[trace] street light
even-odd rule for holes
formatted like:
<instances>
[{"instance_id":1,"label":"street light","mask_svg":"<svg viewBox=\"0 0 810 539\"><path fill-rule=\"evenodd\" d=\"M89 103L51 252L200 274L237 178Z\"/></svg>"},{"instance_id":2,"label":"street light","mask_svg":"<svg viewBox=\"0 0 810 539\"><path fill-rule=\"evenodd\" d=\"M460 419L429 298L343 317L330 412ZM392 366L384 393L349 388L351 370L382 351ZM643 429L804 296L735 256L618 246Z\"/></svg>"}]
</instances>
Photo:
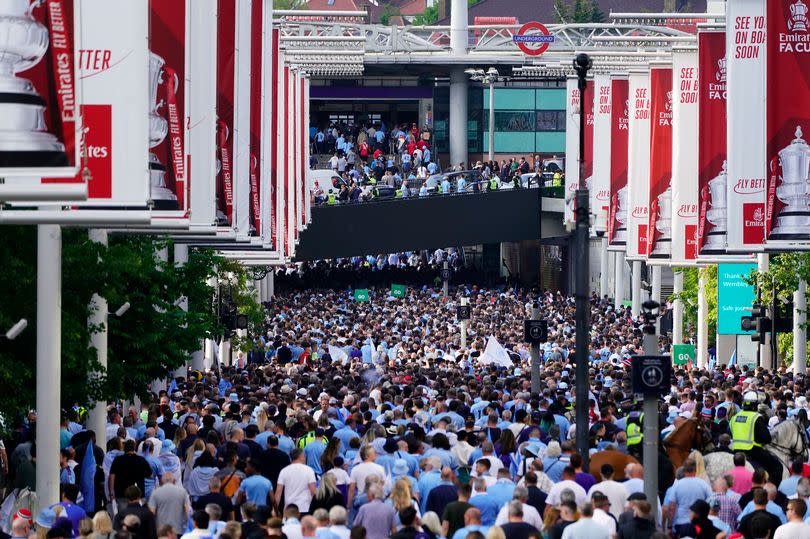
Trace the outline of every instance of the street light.
<instances>
[{"instance_id":1,"label":"street light","mask_svg":"<svg viewBox=\"0 0 810 539\"><path fill-rule=\"evenodd\" d=\"M5 334L5 339L10 340L14 340L18 336L24 331L28 323L25 318L21 319L9 329Z\"/></svg>"},{"instance_id":2,"label":"street light","mask_svg":"<svg viewBox=\"0 0 810 539\"><path fill-rule=\"evenodd\" d=\"M489 85L489 142L488 161L494 161L494 85L501 77L498 71L495 67L491 67L487 70L470 68L464 71L472 80L481 82Z\"/></svg>"},{"instance_id":3,"label":"street light","mask_svg":"<svg viewBox=\"0 0 810 539\"><path fill-rule=\"evenodd\" d=\"M578 85L580 96L579 168L579 183L576 193L576 207L575 250L577 263L575 269L575 310L576 332L575 346L576 354L576 422L578 426L576 430L576 448L583 458L583 469L587 470L589 462L588 417L589 368L589 282L589 194L585 180L584 163L585 142L584 144L585 122L584 106L588 72L592 66L592 62L588 54L580 53L572 62L578 77Z\"/></svg>"}]
</instances>

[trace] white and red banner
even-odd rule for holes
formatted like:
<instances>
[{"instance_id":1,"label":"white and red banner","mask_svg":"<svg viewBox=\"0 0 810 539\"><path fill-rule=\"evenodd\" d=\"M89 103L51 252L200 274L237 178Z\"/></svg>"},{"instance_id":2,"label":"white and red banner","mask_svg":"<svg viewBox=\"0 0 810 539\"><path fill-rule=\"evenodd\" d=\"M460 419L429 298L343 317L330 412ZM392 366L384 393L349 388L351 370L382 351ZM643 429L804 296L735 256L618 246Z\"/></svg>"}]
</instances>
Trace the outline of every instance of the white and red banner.
<instances>
[{"instance_id":1,"label":"white and red banner","mask_svg":"<svg viewBox=\"0 0 810 539\"><path fill-rule=\"evenodd\" d=\"M810 137L810 40L810 8L801 0L768 0L767 5L767 117L767 192L765 210L765 233L768 244L793 244L810 245L810 147L807 142Z\"/></svg>"},{"instance_id":2,"label":"white and red banner","mask_svg":"<svg viewBox=\"0 0 810 539\"><path fill-rule=\"evenodd\" d=\"M218 40L210 38L218 34L218 14L219 0L195 0L193 10L189 10L188 67L187 85L188 89L186 129L189 155L195 157L188 162L189 174L187 184L190 211L188 216L190 227L200 230L214 229L217 224L217 161L222 158L218 153L217 107L218 95L218 74L217 55Z\"/></svg>"},{"instance_id":3,"label":"white and red banner","mask_svg":"<svg viewBox=\"0 0 810 539\"><path fill-rule=\"evenodd\" d=\"M148 75L150 68L150 55L148 47L149 25L149 11L147 3L124 0L84 0L76 5L82 9L76 12L81 30L78 61L75 67L82 97L81 111L82 130L77 142L82 154L79 172L68 181L82 182L86 171L89 176L88 199L73 206L94 206L144 208L150 198L150 173L148 163L150 132L150 113L155 107L151 102ZM47 178L43 182L61 182L65 180ZM70 93L63 87L64 99ZM62 3L65 9L73 3Z\"/></svg>"},{"instance_id":4,"label":"white and red banner","mask_svg":"<svg viewBox=\"0 0 810 539\"><path fill-rule=\"evenodd\" d=\"M727 204L727 247L729 251L748 252L761 249L764 237L766 173L766 136L765 113L766 93L765 0L735 0L727 4L727 45L727 178L726 182ZM791 85L799 77L799 73L786 73L779 76L791 77Z\"/></svg>"},{"instance_id":5,"label":"white and red banner","mask_svg":"<svg viewBox=\"0 0 810 539\"><path fill-rule=\"evenodd\" d=\"M80 149L77 141L81 136L80 111L82 103L79 78L77 74L78 64L91 58L78 45L79 2L72 0L46 0L42 2L13 2L4 7L5 24L15 30L4 34L0 46L0 68L6 80L0 96L0 177L34 178L38 181L40 177L67 178L70 183L74 182L80 165ZM103 58L95 65L86 68L99 69ZM24 51L22 58L18 53Z\"/></svg>"},{"instance_id":6,"label":"white and red banner","mask_svg":"<svg viewBox=\"0 0 810 539\"><path fill-rule=\"evenodd\" d=\"M270 123L273 142L270 155L273 187L271 196L272 212L272 226L271 235L274 248L283 255L281 248L282 244L280 235L284 229L284 211L283 167L280 161L284 146L284 135L281 123L281 113L284 102L284 98L281 83L283 76L283 55L280 49L280 30L274 28L273 37L271 59L273 67L271 80L272 90Z\"/></svg>"},{"instance_id":7,"label":"white and red banner","mask_svg":"<svg viewBox=\"0 0 810 539\"><path fill-rule=\"evenodd\" d=\"M650 196L650 155L651 105L649 72L632 72L629 77L629 87L630 101L628 131L628 181L629 205L627 256L631 258L643 258L648 256L648 227Z\"/></svg>"},{"instance_id":8,"label":"white and red banner","mask_svg":"<svg viewBox=\"0 0 810 539\"><path fill-rule=\"evenodd\" d=\"M593 127L591 136L592 162L592 172L590 188L591 198L590 202L591 212L594 216L593 231L606 232L607 228L607 217L610 199L611 106L611 81L609 75L597 74L588 88L588 99L592 98L592 107ZM595 139L600 143L594 144Z\"/></svg>"},{"instance_id":9,"label":"white and red banner","mask_svg":"<svg viewBox=\"0 0 810 539\"><path fill-rule=\"evenodd\" d=\"M611 114L610 155L610 201L608 223L608 231L609 247L619 250L625 250L627 241L628 199L627 181L628 163L628 139L629 85L627 76L614 76L611 82Z\"/></svg>"},{"instance_id":10,"label":"white and red banner","mask_svg":"<svg viewBox=\"0 0 810 539\"><path fill-rule=\"evenodd\" d=\"M649 208L647 233L648 255L653 258L668 258L671 254L671 228L672 202L670 185L672 173L672 123L673 77L671 65L652 65L650 71L650 95L651 99L650 126Z\"/></svg>"},{"instance_id":11,"label":"white and red banner","mask_svg":"<svg viewBox=\"0 0 810 539\"><path fill-rule=\"evenodd\" d=\"M189 36L188 21L190 14L189 0L172 1L150 0L150 24L149 45L151 54L149 77L154 100L153 114L167 125L165 137L162 128L155 128L152 134L150 164L152 174L151 199L156 210L178 211L183 215L188 208L188 184L190 155L186 137L188 114L187 106L189 74L187 65Z\"/></svg>"},{"instance_id":12,"label":"white and red banner","mask_svg":"<svg viewBox=\"0 0 810 539\"><path fill-rule=\"evenodd\" d=\"M693 50L675 50L672 57L673 85L672 116L672 177L671 181L672 203L671 225L672 235L672 245L671 260L673 264L695 261L697 254L698 184L698 143L699 139L698 120L699 83L698 52Z\"/></svg>"},{"instance_id":13,"label":"white and red banner","mask_svg":"<svg viewBox=\"0 0 810 539\"><path fill-rule=\"evenodd\" d=\"M285 176L286 220L285 257L292 257L295 251L296 217L296 195L295 180L296 160L295 156L296 146L294 113L296 109L295 72L285 64L284 68L286 100L287 107L285 111L285 132L290 139L287 150Z\"/></svg>"},{"instance_id":14,"label":"white and red banner","mask_svg":"<svg viewBox=\"0 0 810 539\"><path fill-rule=\"evenodd\" d=\"M276 68L276 85L277 105L275 109L276 137L275 136L276 176L277 218L278 250L282 257L286 256L288 240L287 228L288 218L288 207L287 198L288 194L287 183L289 142L287 132L288 127L287 117L288 91L284 53L280 50Z\"/></svg>"},{"instance_id":15,"label":"white and red banner","mask_svg":"<svg viewBox=\"0 0 810 539\"><path fill-rule=\"evenodd\" d=\"M726 253L728 215L727 190L726 131L727 63L725 32L711 32L705 31L698 34L699 62L699 119L698 182L697 190L698 200L698 215L696 236L699 255L713 255Z\"/></svg>"},{"instance_id":16,"label":"white and red banner","mask_svg":"<svg viewBox=\"0 0 810 539\"><path fill-rule=\"evenodd\" d=\"M578 80L574 77L569 77L566 82L566 149L565 172L565 196L564 223L574 223L574 211L575 197L579 181L579 142L580 120L580 93L578 87Z\"/></svg>"},{"instance_id":17,"label":"white and red banner","mask_svg":"<svg viewBox=\"0 0 810 539\"><path fill-rule=\"evenodd\" d=\"M250 130L249 137L250 143L248 173L250 189L250 228L252 236L260 236L262 231L261 198L262 177L261 156L262 128L262 82L263 60L264 0L253 0L251 8L250 61Z\"/></svg>"}]
</instances>

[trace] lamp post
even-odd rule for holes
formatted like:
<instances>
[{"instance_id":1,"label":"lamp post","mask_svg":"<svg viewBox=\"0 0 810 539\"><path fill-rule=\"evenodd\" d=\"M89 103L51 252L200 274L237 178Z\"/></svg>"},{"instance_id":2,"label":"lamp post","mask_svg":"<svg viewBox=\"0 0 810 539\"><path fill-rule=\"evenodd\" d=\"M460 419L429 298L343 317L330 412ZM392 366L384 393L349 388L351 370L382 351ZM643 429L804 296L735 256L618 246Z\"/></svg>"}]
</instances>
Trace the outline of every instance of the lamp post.
<instances>
[{"instance_id":1,"label":"lamp post","mask_svg":"<svg viewBox=\"0 0 810 539\"><path fill-rule=\"evenodd\" d=\"M489 137L488 160L493 162L494 158L494 85L501 78L497 68L491 67L486 71L479 69L468 69L464 72L469 75L472 80L481 82L489 85L489 124L488 133Z\"/></svg>"},{"instance_id":2,"label":"lamp post","mask_svg":"<svg viewBox=\"0 0 810 539\"><path fill-rule=\"evenodd\" d=\"M587 54L581 53L572 61L578 77L578 87L580 94L579 166L579 183L576 195L575 261L575 307L576 337L575 341L576 359L576 446L583 459L583 469L587 470L589 462L588 419L589 363L588 343L589 335L589 252L588 248L590 219L589 214L589 193L585 182L584 161L585 145L584 141L585 125L584 105L586 96L587 81L586 77L593 63Z\"/></svg>"},{"instance_id":3,"label":"lamp post","mask_svg":"<svg viewBox=\"0 0 810 539\"><path fill-rule=\"evenodd\" d=\"M658 395L645 395L643 402L643 446L642 451L644 467L644 492L648 500L656 500L658 495L658 474L657 470L658 454L659 419L658 408ZM660 315L660 304L651 299L642 304L642 308L644 321L642 346L644 355L658 355L658 338L656 332L656 325ZM652 511L654 516L658 509L657 504L653 504Z\"/></svg>"}]
</instances>

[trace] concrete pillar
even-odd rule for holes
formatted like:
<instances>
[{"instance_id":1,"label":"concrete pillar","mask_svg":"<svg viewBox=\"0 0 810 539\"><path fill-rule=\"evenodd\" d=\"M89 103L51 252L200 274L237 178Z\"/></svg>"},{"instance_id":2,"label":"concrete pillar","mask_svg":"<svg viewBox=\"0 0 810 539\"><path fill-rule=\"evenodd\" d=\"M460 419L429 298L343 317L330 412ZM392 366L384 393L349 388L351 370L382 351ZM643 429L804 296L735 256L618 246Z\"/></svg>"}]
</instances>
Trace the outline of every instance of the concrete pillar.
<instances>
[{"instance_id":1,"label":"concrete pillar","mask_svg":"<svg viewBox=\"0 0 810 539\"><path fill-rule=\"evenodd\" d=\"M807 307L806 293L807 291L807 282L800 279L797 290L794 292L793 333L793 344L794 348L793 361L793 369L794 373L805 373L807 368L807 331L802 326L806 323L807 317L806 311Z\"/></svg>"},{"instance_id":2,"label":"concrete pillar","mask_svg":"<svg viewBox=\"0 0 810 539\"><path fill-rule=\"evenodd\" d=\"M637 260L633 261L632 270L632 281L631 298L632 302L631 311L633 316L638 316L641 311L641 305L642 301L641 294L641 281L642 261Z\"/></svg>"},{"instance_id":3,"label":"concrete pillar","mask_svg":"<svg viewBox=\"0 0 810 539\"><path fill-rule=\"evenodd\" d=\"M463 162L468 169L468 136L467 132L468 112L468 78L462 66L451 69L450 76L449 117L449 134L450 166L456 166Z\"/></svg>"},{"instance_id":4,"label":"concrete pillar","mask_svg":"<svg viewBox=\"0 0 810 539\"><path fill-rule=\"evenodd\" d=\"M609 295L609 286L608 284L610 271L608 261L609 253L607 248L608 246L608 240L607 236L603 236L601 240L600 261L600 298Z\"/></svg>"},{"instance_id":5,"label":"concrete pillar","mask_svg":"<svg viewBox=\"0 0 810 539\"><path fill-rule=\"evenodd\" d=\"M662 282L662 265L651 266L651 285L652 289L651 294L651 299L661 305L663 305L661 288ZM656 335L660 334L660 317L658 317L655 322L656 330Z\"/></svg>"},{"instance_id":6,"label":"concrete pillar","mask_svg":"<svg viewBox=\"0 0 810 539\"><path fill-rule=\"evenodd\" d=\"M708 305L706 293L706 288L708 281L703 272L700 272L698 286L698 329L696 358L698 367L702 368L707 365L708 355Z\"/></svg>"},{"instance_id":7,"label":"concrete pillar","mask_svg":"<svg viewBox=\"0 0 810 539\"><path fill-rule=\"evenodd\" d=\"M468 42L468 0L451 0L450 27L450 42L452 55L457 56L463 56L467 54Z\"/></svg>"},{"instance_id":8,"label":"concrete pillar","mask_svg":"<svg viewBox=\"0 0 810 539\"><path fill-rule=\"evenodd\" d=\"M36 463L36 490L40 507L48 507L59 502L60 467L59 463L61 399L61 342L62 244L61 229L59 225L38 225L37 266L37 298L36 391L36 408L37 412L36 431L37 448Z\"/></svg>"},{"instance_id":9,"label":"concrete pillar","mask_svg":"<svg viewBox=\"0 0 810 539\"><path fill-rule=\"evenodd\" d=\"M676 299L673 304L673 344L681 344L683 341L683 320L684 306L681 300ZM684 275L680 272L675 272L673 278L673 287L676 294L683 292L684 280Z\"/></svg>"},{"instance_id":10,"label":"concrete pillar","mask_svg":"<svg viewBox=\"0 0 810 539\"><path fill-rule=\"evenodd\" d=\"M189 250L188 249L188 245L178 243L174 245L174 262L176 266L184 266L188 261ZM188 375L188 370L189 360L187 359L185 363L176 369L173 374L173 378L181 377L186 378ZM181 309L187 312L188 310L188 298L184 296L179 299L179 305Z\"/></svg>"},{"instance_id":11,"label":"concrete pillar","mask_svg":"<svg viewBox=\"0 0 810 539\"><path fill-rule=\"evenodd\" d=\"M271 300L274 296L274 272L270 271L266 276L264 280L266 288L266 297L265 301Z\"/></svg>"},{"instance_id":12,"label":"concrete pillar","mask_svg":"<svg viewBox=\"0 0 810 539\"><path fill-rule=\"evenodd\" d=\"M157 396L161 390L168 389L168 385L167 380L157 379L152 381L150 389ZM157 251L157 258L158 262L168 262L169 256L168 247L164 247Z\"/></svg>"},{"instance_id":13,"label":"concrete pillar","mask_svg":"<svg viewBox=\"0 0 810 539\"><path fill-rule=\"evenodd\" d=\"M624 252L617 251L615 254L615 272L614 281L615 289L614 296L615 294L614 303L616 308L622 307L625 299L625 282L626 264Z\"/></svg>"},{"instance_id":14,"label":"concrete pillar","mask_svg":"<svg viewBox=\"0 0 810 539\"><path fill-rule=\"evenodd\" d=\"M104 371L107 367L108 351L108 304L105 298L95 293L91 299L91 312L88 323L102 329L91 335L91 345L96 351L98 362ZM107 418L106 411L106 402L98 402L88 411L87 429L95 432L98 440L103 440L105 435ZM90 241L107 246L107 231L103 229L90 229L88 233ZM102 450L106 449L106 444L98 443Z\"/></svg>"}]
</instances>

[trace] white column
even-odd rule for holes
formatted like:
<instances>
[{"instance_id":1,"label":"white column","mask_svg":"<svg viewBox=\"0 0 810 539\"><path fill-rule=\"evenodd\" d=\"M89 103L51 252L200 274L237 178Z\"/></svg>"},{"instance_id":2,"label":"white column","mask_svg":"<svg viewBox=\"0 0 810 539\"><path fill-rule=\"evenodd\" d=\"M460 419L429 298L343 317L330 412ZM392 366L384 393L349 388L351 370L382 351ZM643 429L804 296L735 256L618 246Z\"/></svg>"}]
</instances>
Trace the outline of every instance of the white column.
<instances>
[{"instance_id":1,"label":"white column","mask_svg":"<svg viewBox=\"0 0 810 539\"><path fill-rule=\"evenodd\" d=\"M450 27L450 43L452 56L463 56L467 54L468 42L468 4L467 0L451 0Z\"/></svg>"},{"instance_id":2,"label":"white column","mask_svg":"<svg viewBox=\"0 0 810 539\"><path fill-rule=\"evenodd\" d=\"M60 442L59 438L61 405L61 340L62 246L61 229L59 225L38 225L37 266L37 285L36 406L37 412L36 431L37 445L36 468L36 490L40 507L48 507L60 501L59 490L60 479L59 460Z\"/></svg>"},{"instance_id":3,"label":"white column","mask_svg":"<svg viewBox=\"0 0 810 539\"><path fill-rule=\"evenodd\" d=\"M683 318L684 306L681 300L676 299L673 304L673 344L681 344L683 341ZM679 293L683 292L684 276L682 272L674 272L674 293Z\"/></svg>"},{"instance_id":4,"label":"white column","mask_svg":"<svg viewBox=\"0 0 810 539\"><path fill-rule=\"evenodd\" d=\"M632 304L631 311L633 316L638 316L640 313L642 300L641 297L641 274L642 262L637 260L633 261L632 270L632 286L631 295Z\"/></svg>"},{"instance_id":5,"label":"white column","mask_svg":"<svg viewBox=\"0 0 810 539\"><path fill-rule=\"evenodd\" d=\"M188 261L189 252L188 245L184 244L175 243L174 248L174 262L176 266L184 266ZM173 374L174 378L180 377L187 378L188 374L188 358L185 363L176 369ZM179 305L183 311L188 311L188 298L184 295L179 301Z\"/></svg>"},{"instance_id":6,"label":"white column","mask_svg":"<svg viewBox=\"0 0 810 539\"><path fill-rule=\"evenodd\" d=\"M766 337L765 342L761 342L759 347L760 355L759 353L760 366L767 368L772 368L773 364L772 358L771 335L769 332ZM761 253L757 255L758 273L766 273L769 269L769 255L765 253Z\"/></svg>"},{"instance_id":7,"label":"white column","mask_svg":"<svg viewBox=\"0 0 810 539\"><path fill-rule=\"evenodd\" d=\"M699 273L698 290L698 325L697 348L697 366L700 368L706 367L708 360L708 304L706 294L706 288L708 280L705 276L703 272Z\"/></svg>"},{"instance_id":8,"label":"white column","mask_svg":"<svg viewBox=\"0 0 810 539\"><path fill-rule=\"evenodd\" d=\"M651 299L661 305L662 303L662 294L661 290L662 278L662 265L651 266L651 285L652 289L651 294ZM656 335L660 334L660 317L656 319Z\"/></svg>"},{"instance_id":9,"label":"white column","mask_svg":"<svg viewBox=\"0 0 810 539\"><path fill-rule=\"evenodd\" d=\"M95 293L91 300L91 313L88 321L90 325L99 326L101 330L91 334L91 345L96 351L98 361L102 369L106 370L108 357L108 304L105 298ZM102 441L106 428L106 402L97 402L89 411L88 415L87 428L95 432L98 441ZM88 231L89 239L93 242L107 246L107 231L103 229L91 229ZM102 450L106 450L106 444L98 443Z\"/></svg>"},{"instance_id":10,"label":"white column","mask_svg":"<svg viewBox=\"0 0 810 539\"><path fill-rule=\"evenodd\" d=\"M164 379L157 379L152 381L150 390L158 397L160 391L168 388L167 381ZM168 262L168 247L163 247L157 251L157 257L158 261L164 262Z\"/></svg>"},{"instance_id":11,"label":"white column","mask_svg":"<svg viewBox=\"0 0 810 539\"><path fill-rule=\"evenodd\" d=\"M794 373L805 373L807 365L807 331L801 326L806 323L807 317L806 311L807 307L806 293L807 291L807 282L800 279L797 290L794 292L793 331L793 345L794 349L793 364L793 369Z\"/></svg>"},{"instance_id":12,"label":"white column","mask_svg":"<svg viewBox=\"0 0 810 539\"><path fill-rule=\"evenodd\" d=\"M600 265L600 298L609 295L608 283L609 279L608 248L608 240L607 236L603 236L601 240Z\"/></svg>"},{"instance_id":13,"label":"white column","mask_svg":"<svg viewBox=\"0 0 810 539\"><path fill-rule=\"evenodd\" d=\"M450 73L449 118L449 145L450 161L449 166L456 166L463 162L468 169L468 131L467 127L468 119L468 78L463 67L452 68Z\"/></svg>"},{"instance_id":14,"label":"white column","mask_svg":"<svg viewBox=\"0 0 810 539\"><path fill-rule=\"evenodd\" d=\"M270 271L266 276L264 280L266 287L266 297L265 301L271 300L274 296L274 272Z\"/></svg>"},{"instance_id":15,"label":"white column","mask_svg":"<svg viewBox=\"0 0 810 539\"><path fill-rule=\"evenodd\" d=\"M614 279L615 293L614 304L617 309L622 307L625 297L625 279L626 265L624 252L617 251L615 254L615 266Z\"/></svg>"}]
</instances>

